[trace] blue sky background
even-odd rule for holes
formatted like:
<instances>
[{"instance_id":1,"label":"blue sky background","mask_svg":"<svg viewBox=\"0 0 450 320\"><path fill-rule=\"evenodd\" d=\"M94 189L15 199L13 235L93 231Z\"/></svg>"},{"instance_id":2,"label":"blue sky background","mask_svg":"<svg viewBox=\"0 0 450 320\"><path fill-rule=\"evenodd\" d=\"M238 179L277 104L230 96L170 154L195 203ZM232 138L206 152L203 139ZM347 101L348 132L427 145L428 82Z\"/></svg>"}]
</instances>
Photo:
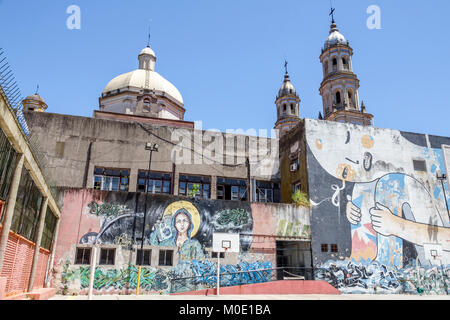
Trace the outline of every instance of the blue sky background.
<instances>
[{"instance_id":1,"label":"blue sky background","mask_svg":"<svg viewBox=\"0 0 450 320\"><path fill-rule=\"evenodd\" d=\"M276 120L275 97L283 79L284 58L288 60L291 79L301 98L300 115L304 117L316 119L322 108L319 90L322 74L319 56L330 27L330 0L307 1L291 0L280 1L270 0L223 1L213 0L108 0L57 0L0 0L0 47L4 48L24 96L34 93L39 83L39 94L47 100L49 112L86 116L92 116L94 109L98 109L98 98L109 81L117 75L136 69L138 65L137 56L147 43L148 24L151 23L151 45L158 58L155 70L175 85L184 97L186 111L185 120L193 121L203 120L203 129L272 128ZM339 29L349 41L354 50L353 67L360 80L360 97L374 116L374 126L414 132L450 136L450 54L449 23L450 1L333 0ZM70 30L66 28L67 7L74 4L81 8L81 30ZM381 9L381 30L369 30L365 24L369 16L365 11L369 5L378 5Z\"/></svg>"}]
</instances>

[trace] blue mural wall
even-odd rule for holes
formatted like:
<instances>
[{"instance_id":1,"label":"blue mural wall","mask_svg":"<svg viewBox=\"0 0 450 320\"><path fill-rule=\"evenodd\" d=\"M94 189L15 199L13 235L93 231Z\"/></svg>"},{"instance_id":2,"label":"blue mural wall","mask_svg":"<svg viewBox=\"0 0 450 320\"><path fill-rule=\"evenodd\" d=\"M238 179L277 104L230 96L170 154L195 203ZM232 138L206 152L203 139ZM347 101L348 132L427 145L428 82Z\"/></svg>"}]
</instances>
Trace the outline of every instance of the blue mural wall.
<instances>
[{"instance_id":1,"label":"blue mural wall","mask_svg":"<svg viewBox=\"0 0 450 320\"><path fill-rule=\"evenodd\" d=\"M403 292L414 293L447 294L450 282L450 232L449 217L444 197L444 191L449 202L450 198L447 180L443 186L436 176L437 172L446 173L442 145L450 145L450 138L402 132L398 131L340 123L306 119L306 125L308 175L311 206L312 246L317 279L324 279L345 293L399 293Z\"/></svg>"}]
</instances>

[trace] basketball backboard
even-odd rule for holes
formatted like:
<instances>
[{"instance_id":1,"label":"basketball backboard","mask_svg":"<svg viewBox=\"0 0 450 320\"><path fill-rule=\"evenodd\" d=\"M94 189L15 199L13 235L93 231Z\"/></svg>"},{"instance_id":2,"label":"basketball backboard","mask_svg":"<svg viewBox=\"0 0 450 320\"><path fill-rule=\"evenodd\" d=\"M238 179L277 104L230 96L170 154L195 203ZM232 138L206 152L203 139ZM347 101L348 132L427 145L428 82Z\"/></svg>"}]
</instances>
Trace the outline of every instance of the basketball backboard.
<instances>
[{"instance_id":1,"label":"basketball backboard","mask_svg":"<svg viewBox=\"0 0 450 320\"><path fill-rule=\"evenodd\" d=\"M213 252L230 252L239 253L240 245L240 241L239 234L225 233L213 233Z\"/></svg>"}]
</instances>

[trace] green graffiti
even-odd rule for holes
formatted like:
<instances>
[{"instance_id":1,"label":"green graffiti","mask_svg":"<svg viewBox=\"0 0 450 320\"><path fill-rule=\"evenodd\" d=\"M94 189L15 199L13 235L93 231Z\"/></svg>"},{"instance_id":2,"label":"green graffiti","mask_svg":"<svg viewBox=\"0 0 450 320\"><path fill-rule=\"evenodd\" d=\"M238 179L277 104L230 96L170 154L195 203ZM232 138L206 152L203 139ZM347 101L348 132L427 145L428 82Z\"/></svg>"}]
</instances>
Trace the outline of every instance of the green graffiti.
<instances>
[{"instance_id":1,"label":"green graffiti","mask_svg":"<svg viewBox=\"0 0 450 320\"><path fill-rule=\"evenodd\" d=\"M218 213L218 217L216 220L219 225L224 226L232 224L235 226L241 226L247 224L250 220L250 216L249 212L248 212L243 209L227 209L223 210Z\"/></svg>"},{"instance_id":2,"label":"green graffiti","mask_svg":"<svg viewBox=\"0 0 450 320\"><path fill-rule=\"evenodd\" d=\"M310 226L308 225L303 225L302 235L300 235L304 238L309 238L310 236Z\"/></svg>"},{"instance_id":3,"label":"green graffiti","mask_svg":"<svg viewBox=\"0 0 450 320\"><path fill-rule=\"evenodd\" d=\"M132 289L136 289L137 285L138 271L137 267L131 265L126 268L120 269L105 269L97 267L94 274L94 281L93 288L96 290L121 289L125 288ZM140 285L140 289L148 291L168 290L168 278L163 270L154 268L141 268ZM62 273L62 280L63 288L67 289L71 283L78 279L80 280L81 285L81 289L85 289L89 287L90 270L90 266L82 267L71 270L67 262Z\"/></svg>"},{"instance_id":4,"label":"green graffiti","mask_svg":"<svg viewBox=\"0 0 450 320\"><path fill-rule=\"evenodd\" d=\"M98 216L102 216L108 218L116 217L124 213L124 211L128 208L124 205L121 205L106 203L99 204L94 201L93 201L88 204L89 213Z\"/></svg>"},{"instance_id":5,"label":"green graffiti","mask_svg":"<svg viewBox=\"0 0 450 320\"><path fill-rule=\"evenodd\" d=\"M290 236L297 237L299 236L303 238L309 238L310 236L310 227L309 225L305 225L300 221L294 222L296 223L292 222L282 219L283 220L279 220L277 228L277 236Z\"/></svg>"},{"instance_id":6,"label":"green graffiti","mask_svg":"<svg viewBox=\"0 0 450 320\"><path fill-rule=\"evenodd\" d=\"M116 236L114 242L116 245L120 245L124 247L127 247L131 245L132 244L132 240L131 235L130 237L127 233L123 233L119 236Z\"/></svg>"}]
</instances>

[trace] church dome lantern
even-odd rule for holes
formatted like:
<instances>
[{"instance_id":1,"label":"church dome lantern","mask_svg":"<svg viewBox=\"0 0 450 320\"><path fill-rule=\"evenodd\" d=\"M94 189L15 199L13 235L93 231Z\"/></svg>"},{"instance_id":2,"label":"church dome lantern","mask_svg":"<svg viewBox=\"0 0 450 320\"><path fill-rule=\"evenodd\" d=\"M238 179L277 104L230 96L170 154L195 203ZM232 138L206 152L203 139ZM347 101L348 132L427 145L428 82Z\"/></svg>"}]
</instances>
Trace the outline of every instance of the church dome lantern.
<instances>
[{"instance_id":1,"label":"church dome lantern","mask_svg":"<svg viewBox=\"0 0 450 320\"><path fill-rule=\"evenodd\" d=\"M101 111L136 115L159 118L178 120L183 120L185 111L183 98L178 89L169 81L155 71L156 57L155 53L151 47L147 45L138 55L139 66L137 70L122 74L116 77L109 82L103 91L99 102Z\"/></svg>"}]
</instances>

